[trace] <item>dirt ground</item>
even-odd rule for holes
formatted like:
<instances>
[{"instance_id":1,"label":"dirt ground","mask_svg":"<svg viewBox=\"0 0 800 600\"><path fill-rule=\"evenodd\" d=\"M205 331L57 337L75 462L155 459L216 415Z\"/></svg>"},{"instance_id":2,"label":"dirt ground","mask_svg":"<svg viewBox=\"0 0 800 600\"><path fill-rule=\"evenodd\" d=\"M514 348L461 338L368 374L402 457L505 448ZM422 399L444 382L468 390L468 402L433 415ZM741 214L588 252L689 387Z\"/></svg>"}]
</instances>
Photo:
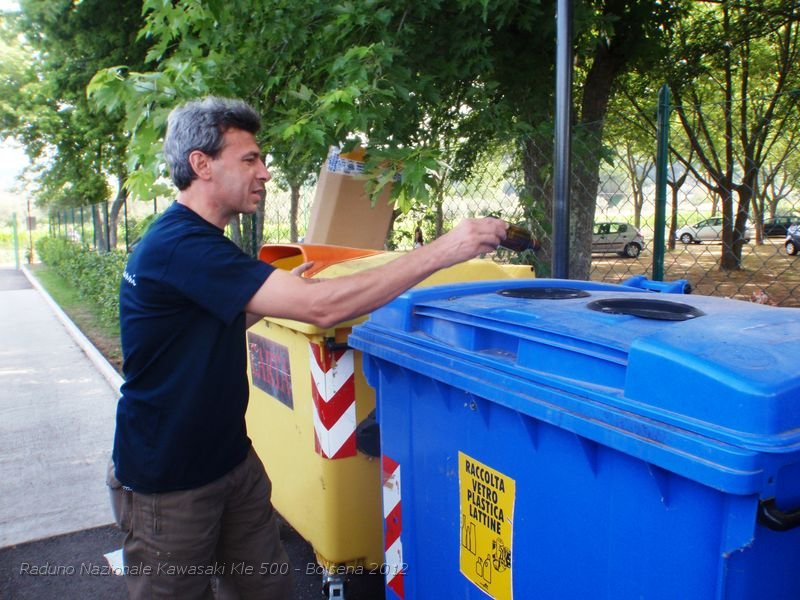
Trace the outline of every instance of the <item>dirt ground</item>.
<instances>
[{"instance_id":1,"label":"dirt ground","mask_svg":"<svg viewBox=\"0 0 800 600\"><path fill-rule=\"evenodd\" d=\"M743 269L733 272L719 270L721 246L714 243L687 245L678 242L675 249L666 253L664 265L664 281L683 279L689 280L694 293L699 294L727 297L779 306L800 307L800 256L786 255L783 238L768 238L761 246L752 242L743 248ZM652 253L646 248L637 259L627 259L614 255L594 255L591 279L617 283L635 275L643 274L652 277Z\"/></svg>"}]
</instances>

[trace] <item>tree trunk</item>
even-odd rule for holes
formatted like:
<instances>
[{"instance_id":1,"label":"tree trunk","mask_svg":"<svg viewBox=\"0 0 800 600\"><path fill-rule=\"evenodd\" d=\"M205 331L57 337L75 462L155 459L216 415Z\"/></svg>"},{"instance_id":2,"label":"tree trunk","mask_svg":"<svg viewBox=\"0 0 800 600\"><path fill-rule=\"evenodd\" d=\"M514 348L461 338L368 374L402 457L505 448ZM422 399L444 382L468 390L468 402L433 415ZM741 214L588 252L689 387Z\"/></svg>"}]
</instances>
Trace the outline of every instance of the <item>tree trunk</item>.
<instances>
[{"instance_id":1,"label":"tree trunk","mask_svg":"<svg viewBox=\"0 0 800 600\"><path fill-rule=\"evenodd\" d=\"M671 190L672 201L669 233L667 242L669 250L674 250L676 246L676 240L675 235L678 228L678 203L679 191L685 183L689 175L689 171L688 167L684 170L683 174L676 178L674 176L674 167L672 168L673 179L667 182ZM690 157L686 162L687 166L691 161L691 152Z\"/></svg>"},{"instance_id":2,"label":"tree trunk","mask_svg":"<svg viewBox=\"0 0 800 600\"><path fill-rule=\"evenodd\" d=\"M584 140L579 151L573 151L573 181L571 186L570 223L570 245L569 278L574 279L589 280L591 268L591 247L597 191L599 186L600 145L599 138L594 141ZM588 127L601 136L602 126L590 126Z\"/></svg>"},{"instance_id":3,"label":"tree trunk","mask_svg":"<svg viewBox=\"0 0 800 600\"><path fill-rule=\"evenodd\" d=\"M524 182L524 190L520 200L526 220L531 223L532 232L536 238L540 240L541 247L537 255L536 274L540 277L549 277L552 273L552 218L553 214L552 169L552 153L553 141L550 135L540 133L522 141L522 162Z\"/></svg>"},{"instance_id":4,"label":"tree trunk","mask_svg":"<svg viewBox=\"0 0 800 600\"><path fill-rule=\"evenodd\" d=\"M236 214L229 223L230 235L231 240L240 248L243 248L242 243L242 236L240 220L240 215Z\"/></svg>"},{"instance_id":5,"label":"tree trunk","mask_svg":"<svg viewBox=\"0 0 800 600\"><path fill-rule=\"evenodd\" d=\"M625 57L604 46L599 46L584 86L580 118L580 129L576 130L573 145L573 181L571 186L572 198L570 209L570 253L569 276L574 279L589 279L591 267L591 247L597 192L599 185L599 170L601 158L603 129L613 82L625 63Z\"/></svg>"},{"instance_id":6,"label":"tree trunk","mask_svg":"<svg viewBox=\"0 0 800 600\"><path fill-rule=\"evenodd\" d=\"M110 248L115 249L117 248L118 225L119 213L127 198L127 194L124 185L124 178L118 178L118 189L117 194L110 208L108 227Z\"/></svg>"},{"instance_id":7,"label":"tree trunk","mask_svg":"<svg viewBox=\"0 0 800 600\"><path fill-rule=\"evenodd\" d=\"M244 252L251 256L255 256L255 251L253 241L254 219L254 215L246 214L240 215L241 233L241 247Z\"/></svg>"},{"instance_id":8,"label":"tree trunk","mask_svg":"<svg viewBox=\"0 0 800 600\"><path fill-rule=\"evenodd\" d=\"M740 260L735 252L734 239L733 191L730 181L725 181L722 185L724 191L721 198L723 226L722 227L722 251L719 265L721 270L726 271L734 271L739 269L740 265Z\"/></svg>"},{"instance_id":9,"label":"tree trunk","mask_svg":"<svg viewBox=\"0 0 800 600\"><path fill-rule=\"evenodd\" d=\"M680 185L670 184L670 188L672 201L671 210L669 232L667 242L668 250L675 250L676 244L675 234L677 230L678 214L678 198Z\"/></svg>"},{"instance_id":10,"label":"tree trunk","mask_svg":"<svg viewBox=\"0 0 800 600\"><path fill-rule=\"evenodd\" d=\"M255 216L256 235L255 236L255 245L252 256L257 257L260 249L264 242L264 233L265 211L266 199L264 196L258 204Z\"/></svg>"},{"instance_id":11,"label":"tree trunk","mask_svg":"<svg viewBox=\"0 0 800 600\"><path fill-rule=\"evenodd\" d=\"M96 251L101 252L106 252L109 250L106 233L106 224L104 216L104 206L102 202L91 206L94 232L94 243Z\"/></svg>"},{"instance_id":12,"label":"tree trunk","mask_svg":"<svg viewBox=\"0 0 800 600\"><path fill-rule=\"evenodd\" d=\"M444 220L443 201L437 201L434 206L434 238L438 237L442 235L444 231Z\"/></svg>"},{"instance_id":13,"label":"tree trunk","mask_svg":"<svg viewBox=\"0 0 800 600\"><path fill-rule=\"evenodd\" d=\"M762 245L764 237L763 232L763 227L765 216L765 196L761 191L757 191L752 194L752 209L753 219L755 226L755 244Z\"/></svg>"}]
</instances>

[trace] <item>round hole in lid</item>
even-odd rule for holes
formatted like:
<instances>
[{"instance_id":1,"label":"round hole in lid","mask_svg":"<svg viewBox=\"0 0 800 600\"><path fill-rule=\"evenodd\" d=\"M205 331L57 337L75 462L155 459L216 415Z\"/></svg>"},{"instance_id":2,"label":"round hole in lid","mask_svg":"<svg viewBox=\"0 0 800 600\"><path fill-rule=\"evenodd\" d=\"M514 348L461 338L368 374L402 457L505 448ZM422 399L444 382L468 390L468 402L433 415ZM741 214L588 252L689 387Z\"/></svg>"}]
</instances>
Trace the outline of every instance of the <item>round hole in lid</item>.
<instances>
[{"instance_id":1,"label":"round hole in lid","mask_svg":"<svg viewBox=\"0 0 800 600\"><path fill-rule=\"evenodd\" d=\"M584 290L575 288L561 287L526 287L524 288L511 288L498 291L498 294L508 297L530 299L566 299L583 298L591 295Z\"/></svg>"},{"instance_id":2,"label":"round hole in lid","mask_svg":"<svg viewBox=\"0 0 800 600\"><path fill-rule=\"evenodd\" d=\"M689 320L706 314L695 307L677 302L642 298L612 298L593 301L586 305L589 309L609 314L629 315L648 319L672 321L680 321Z\"/></svg>"}]
</instances>

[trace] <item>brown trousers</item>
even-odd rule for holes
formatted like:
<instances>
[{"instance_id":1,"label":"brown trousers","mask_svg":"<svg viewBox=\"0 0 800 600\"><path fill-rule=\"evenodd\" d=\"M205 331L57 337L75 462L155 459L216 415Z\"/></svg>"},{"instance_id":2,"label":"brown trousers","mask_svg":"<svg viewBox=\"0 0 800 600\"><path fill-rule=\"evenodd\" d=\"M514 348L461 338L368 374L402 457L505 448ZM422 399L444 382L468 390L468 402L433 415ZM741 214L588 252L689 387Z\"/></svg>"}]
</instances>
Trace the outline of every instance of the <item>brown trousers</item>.
<instances>
[{"instance_id":1,"label":"brown trousers","mask_svg":"<svg viewBox=\"0 0 800 600\"><path fill-rule=\"evenodd\" d=\"M123 546L124 572L130 599L230 599L289 600L293 594L292 570L280 541L276 515L271 504L271 483L259 458L251 448L249 456L228 474L205 486L191 490L159 494L142 494L124 488L115 477L113 464L109 465L108 482L114 515L118 525L126 535Z\"/></svg>"}]
</instances>

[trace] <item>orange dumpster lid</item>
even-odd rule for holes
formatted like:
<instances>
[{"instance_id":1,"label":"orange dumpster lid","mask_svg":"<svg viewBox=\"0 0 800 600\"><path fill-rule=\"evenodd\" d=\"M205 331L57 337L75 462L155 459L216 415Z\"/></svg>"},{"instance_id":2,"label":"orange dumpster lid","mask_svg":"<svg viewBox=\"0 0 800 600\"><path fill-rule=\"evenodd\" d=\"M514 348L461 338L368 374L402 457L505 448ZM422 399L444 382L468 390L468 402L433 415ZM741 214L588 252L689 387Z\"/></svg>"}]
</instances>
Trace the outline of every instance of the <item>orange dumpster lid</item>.
<instances>
[{"instance_id":1,"label":"orange dumpster lid","mask_svg":"<svg viewBox=\"0 0 800 600\"><path fill-rule=\"evenodd\" d=\"M259 259L282 269L289 270L306 262L313 261L314 265L308 270L303 273L303 277L312 277L320 271L334 264L383 253L379 250L320 244L264 244L259 251Z\"/></svg>"},{"instance_id":2,"label":"orange dumpster lid","mask_svg":"<svg viewBox=\"0 0 800 600\"><path fill-rule=\"evenodd\" d=\"M266 244L259 250L259 259L283 270L290 270L305 262L314 261L313 267L302 274L303 277L340 277L382 265L406 253L320 244L288 244ZM418 287L474 280L522 278L534 277L530 265L502 265L489 260L476 258L438 271L419 283ZM275 318L266 318L271 322L284 326L307 335L316 335L349 327L364 320L366 314L336 325L329 330L322 330L315 326L301 321Z\"/></svg>"}]
</instances>

